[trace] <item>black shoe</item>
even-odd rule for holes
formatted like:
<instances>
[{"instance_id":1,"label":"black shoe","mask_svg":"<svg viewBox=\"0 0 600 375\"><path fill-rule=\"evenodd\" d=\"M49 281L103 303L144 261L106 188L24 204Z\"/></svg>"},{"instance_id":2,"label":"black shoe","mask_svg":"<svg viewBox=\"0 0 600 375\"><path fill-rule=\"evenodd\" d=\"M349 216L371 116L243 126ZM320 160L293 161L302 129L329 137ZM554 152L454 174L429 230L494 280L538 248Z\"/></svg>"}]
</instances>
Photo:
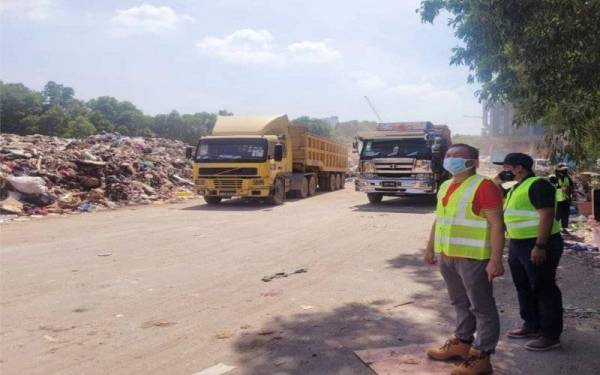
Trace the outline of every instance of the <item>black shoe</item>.
<instances>
[{"instance_id":1,"label":"black shoe","mask_svg":"<svg viewBox=\"0 0 600 375\"><path fill-rule=\"evenodd\" d=\"M511 330L506 333L507 337L515 339L535 338L539 337L540 334L538 330L534 330L527 328L524 326L517 328Z\"/></svg>"},{"instance_id":2,"label":"black shoe","mask_svg":"<svg viewBox=\"0 0 600 375\"><path fill-rule=\"evenodd\" d=\"M561 347L560 339L549 339L542 336L537 339L527 342L525 346L526 349L532 351L546 351Z\"/></svg>"}]
</instances>

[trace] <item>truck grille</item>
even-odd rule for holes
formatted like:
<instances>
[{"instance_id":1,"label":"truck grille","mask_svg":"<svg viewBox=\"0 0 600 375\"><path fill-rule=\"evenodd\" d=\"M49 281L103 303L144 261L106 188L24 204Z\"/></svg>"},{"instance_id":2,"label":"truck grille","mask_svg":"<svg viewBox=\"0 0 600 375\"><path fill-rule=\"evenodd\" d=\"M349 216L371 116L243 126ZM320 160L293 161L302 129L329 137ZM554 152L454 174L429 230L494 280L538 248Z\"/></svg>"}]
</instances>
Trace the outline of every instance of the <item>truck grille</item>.
<instances>
[{"instance_id":1,"label":"truck grille","mask_svg":"<svg viewBox=\"0 0 600 375\"><path fill-rule=\"evenodd\" d=\"M242 179L215 179L214 182L215 188L219 190L229 190L233 191L237 189L241 189L242 185Z\"/></svg>"},{"instance_id":2,"label":"truck grille","mask_svg":"<svg viewBox=\"0 0 600 375\"><path fill-rule=\"evenodd\" d=\"M199 168L199 176L222 175L240 175L257 176L257 168Z\"/></svg>"},{"instance_id":3,"label":"truck grille","mask_svg":"<svg viewBox=\"0 0 600 375\"><path fill-rule=\"evenodd\" d=\"M404 173L412 171L414 167L414 159L410 158L400 158L396 159L390 159L376 160L374 161L376 173L390 173L388 174Z\"/></svg>"}]
</instances>

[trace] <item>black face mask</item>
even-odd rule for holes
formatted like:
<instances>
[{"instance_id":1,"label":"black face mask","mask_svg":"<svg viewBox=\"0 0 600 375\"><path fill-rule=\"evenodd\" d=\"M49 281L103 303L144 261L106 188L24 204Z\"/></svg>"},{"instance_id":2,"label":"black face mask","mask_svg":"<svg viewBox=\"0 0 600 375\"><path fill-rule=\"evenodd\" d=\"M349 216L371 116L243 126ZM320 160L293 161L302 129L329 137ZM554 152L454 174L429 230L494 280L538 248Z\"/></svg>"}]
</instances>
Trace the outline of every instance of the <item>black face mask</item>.
<instances>
[{"instance_id":1,"label":"black face mask","mask_svg":"<svg viewBox=\"0 0 600 375\"><path fill-rule=\"evenodd\" d=\"M513 172L511 171L502 171L501 173L500 171L499 177L502 181L506 182L514 180L515 176Z\"/></svg>"}]
</instances>

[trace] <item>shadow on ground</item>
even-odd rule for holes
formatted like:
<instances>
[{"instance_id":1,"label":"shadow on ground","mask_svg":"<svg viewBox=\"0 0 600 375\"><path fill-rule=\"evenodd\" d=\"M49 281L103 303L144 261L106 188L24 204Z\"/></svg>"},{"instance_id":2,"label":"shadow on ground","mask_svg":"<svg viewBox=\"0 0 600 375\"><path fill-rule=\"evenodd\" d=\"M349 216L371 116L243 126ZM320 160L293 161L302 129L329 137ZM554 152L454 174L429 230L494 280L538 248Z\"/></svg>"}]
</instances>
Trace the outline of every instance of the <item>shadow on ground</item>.
<instances>
[{"instance_id":1,"label":"shadow on ground","mask_svg":"<svg viewBox=\"0 0 600 375\"><path fill-rule=\"evenodd\" d=\"M365 212L392 212L416 214L428 214L434 212L436 202L435 197L401 197L397 198L386 198L380 203L375 204L367 203L351 207L354 211Z\"/></svg>"},{"instance_id":2,"label":"shadow on ground","mask_svg":"<svg viewBox=\"0 0 600 375\"><path fill-rule=\"evenodd\" d=\"M239 371L235 374L287 374L296 375L319 374L374 374L354 354L355 350L371 349L432 342L440 339L440 325L449 318L443 315L441 298L445 298L444 294L439 294L437 285L440 281L435 269L425 266L414 256L399 257L389 261L390 268L403 268L397 272L413 274L416 282L427 285L426 291L413 294L401 300L389 298L373 300L366 303L346 303L332 310L322 312L318 311L275 317L258 329L248 330L233 343L234 350L239 353L237 362Z\"/></svg>"},{"instance_id":3,"label":"shadow on ground","mask_svg":"<svg viewBox=\"0 0 600 375\"><path fill-rule=\"evenodd\" d=\"M257 199L249 198L251 199L235 198L224 200L220 203L215 205L209 205L203 202L198 205L182 208L180 210L203 211L270 211L279 207L270 204L264 199ZM291 194L287 196L283 205L287 204L291 204L302 201L306 199L310 199L313 197L299 198ZM318 192L313 196L318 196L323 194L327 194L327 192Z\"/></svg>"},{"instance_id":4,"label":"shadow on ground","mask_svg":"<svg viewBox=\"0 0 600 375\"><path fill-rule=\"evenodd\" d=\"M389 312L388 306L392 306L393 301L381 300L370 304L350 303L337 308L330 312L323 312L296 314L289 317L277 317L255 332L248 332L234 343L235 350L240 353L239 362L240 374L293 374L297 375L316 374L374 374L353 354L355 350L396 346L411 343L424 343L432 341L433 337L429 336L430 330L409 317L401 318Z\"/></svg>"}]
</instances>

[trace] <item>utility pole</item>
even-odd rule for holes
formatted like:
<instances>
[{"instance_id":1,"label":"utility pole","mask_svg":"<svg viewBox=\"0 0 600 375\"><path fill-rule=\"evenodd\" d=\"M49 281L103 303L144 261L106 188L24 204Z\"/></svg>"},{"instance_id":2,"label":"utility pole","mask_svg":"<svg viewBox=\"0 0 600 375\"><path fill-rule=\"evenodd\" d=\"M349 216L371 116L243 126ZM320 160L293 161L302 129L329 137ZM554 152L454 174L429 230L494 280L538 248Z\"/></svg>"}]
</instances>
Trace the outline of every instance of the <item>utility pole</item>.
<instances>
[{"instance_id":1,"label":"utility pole","mask_svg":"<svg viewBox=\"0 0 600 375\"><path fill-rule=\"evenodd\" d=\"M375 108L370 100L367 96L364 96L365 99L367 103L374 113L378 119L380 123L383 123L383 121Z\"/></svg>"}]
</instances>

